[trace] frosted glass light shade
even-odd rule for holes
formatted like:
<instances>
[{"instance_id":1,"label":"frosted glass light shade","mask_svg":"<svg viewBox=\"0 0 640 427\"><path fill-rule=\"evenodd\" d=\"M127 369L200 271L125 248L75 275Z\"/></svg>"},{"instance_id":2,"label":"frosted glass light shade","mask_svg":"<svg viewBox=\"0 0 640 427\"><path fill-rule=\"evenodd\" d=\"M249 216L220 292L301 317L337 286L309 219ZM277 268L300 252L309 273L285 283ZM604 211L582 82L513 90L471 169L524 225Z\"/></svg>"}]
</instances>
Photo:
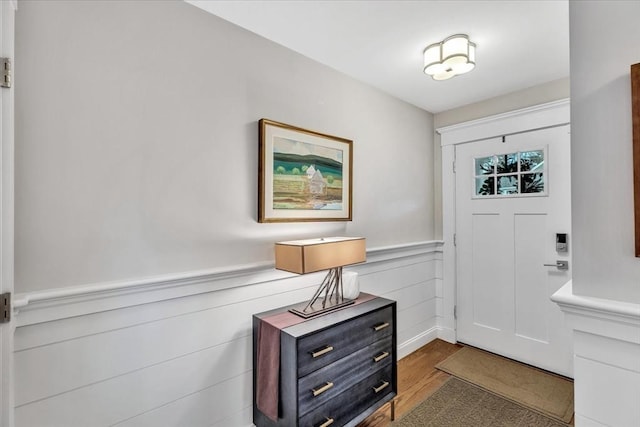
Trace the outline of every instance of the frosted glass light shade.
<instances>
[{"instance_id":1,"label":"frosted glass light shade","mask_svg":"<svg viewBox=\"0 0 640 427\"><path fill-rule=\"evenodd\" d=\"M451 70L446 70L442 72L437 74L433 74L432 78L437 81L446 80L451 78L455 76L456 74Z\"/></svg>"},{"instance_id":2,"label":"frosted glass light shade","mask_svg":"<svg viewBox=\"0 0 640 427\"><path fill-rule=\"evenodd\" d=\"M424 71L426 75L431 75L434 80L445 80L455 76L469 72L475 67L475 44L470 41L467 35L462 34L458 34L449 37L441 42L430 45L423 51L424 61Z\"/></svg>"},{"instance_id":3,"label":"frosted glass light shade","mask_svg":"<svg viewBox=\"0 0 640 427\"><path fill-rule=\"evenodd\" d=\"M441 43L437 43L429 46L425 49L423 53L424 59L424 72L429 75L438 74L442 72L446 69L444 65L441 61Z\"/></svg>"}]
</instances>

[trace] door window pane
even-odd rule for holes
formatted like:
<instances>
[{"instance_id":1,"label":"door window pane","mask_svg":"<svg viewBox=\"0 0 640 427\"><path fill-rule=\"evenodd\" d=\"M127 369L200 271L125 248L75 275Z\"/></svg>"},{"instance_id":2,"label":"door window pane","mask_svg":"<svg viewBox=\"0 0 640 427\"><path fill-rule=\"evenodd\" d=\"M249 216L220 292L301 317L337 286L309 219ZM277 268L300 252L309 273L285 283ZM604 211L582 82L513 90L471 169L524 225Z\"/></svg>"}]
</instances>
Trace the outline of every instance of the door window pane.
<instances>
[{"instance_id":1,"label":"door window pane","mask_svg":"<svg viewBox=\"0 0 640 427\"><path fill-rule=\"evenodd\" d=\"M486 157L475 159L475 176L481 175L494 174L494 156L490 157Z\"/></svg>"},{"instance_id":2,"label":"door window pane","mask_svg":"<svg viewBox=\"0 0 640 427\"><path fill-rule=\"evenodd\" d=\"M498 177L498 184L497 193L503 195L518 194L518 175L509 175L507 176L502 176Z\"/></svg>"},{"instance_id":3,"label":"door window pane","mask_svg":"<svg viewBox=\"0 0 640 427\"><path fill-rule=\"evenodd\" d=\"M514 173L518 171L518 159L517 157L518 153L513 153L509 154L497 155L497 174L510 173Z\"/></svg>"},{"instance_id":4,"label":"door window pane","mask_svg":"<svg viewBox=\"0 0 640 427\"><path fill-rule=\"evenodd\" d=\"M476 188L475 195L491 195L495 194L495 181L493 176L489 177L480 177L475 179L476 184Z\"/></svg>"},{"instance_id":5,"label":"door window pane","mask_svg":"<svg viewBox=\"0 0 640 427\"><path fill-rule=\"evenodd\" d=\"M534 151L520 152L520 169L522 172L529 171L535 171L542 170L544 163L544 152L541 150Z\"/></svg>"},{"instance_id":6,"label":"door window pane","mask_svg":"<svg viewBox=\"0 0 640 427\"><path fill-rule=\"evenodd\" d=\"M521 193L541 193L545 191L544 173L526 173L521 175Z\"/></svg>"}]
</instances>

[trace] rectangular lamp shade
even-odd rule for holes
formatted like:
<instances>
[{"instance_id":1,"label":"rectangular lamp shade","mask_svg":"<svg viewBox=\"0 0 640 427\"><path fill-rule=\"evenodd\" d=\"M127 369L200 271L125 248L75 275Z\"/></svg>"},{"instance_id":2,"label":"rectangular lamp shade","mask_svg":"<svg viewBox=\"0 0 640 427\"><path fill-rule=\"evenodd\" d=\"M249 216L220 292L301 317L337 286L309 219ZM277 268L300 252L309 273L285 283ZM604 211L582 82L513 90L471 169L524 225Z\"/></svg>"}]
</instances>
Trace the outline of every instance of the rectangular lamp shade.
<instances>
[{"instance_id":1,"label":"rectangular lamp shade","mask_svg":"<svg viewBox=\"0 0 640 427\"><path fill-rule=\"evenodd\" d=\"M326 238L279 242L275 244L275 268L278 269L300 274L315 272L358 263L366 262L366 251L365 238L337 237L330 237Z\"/></svg>"}]
</instances>

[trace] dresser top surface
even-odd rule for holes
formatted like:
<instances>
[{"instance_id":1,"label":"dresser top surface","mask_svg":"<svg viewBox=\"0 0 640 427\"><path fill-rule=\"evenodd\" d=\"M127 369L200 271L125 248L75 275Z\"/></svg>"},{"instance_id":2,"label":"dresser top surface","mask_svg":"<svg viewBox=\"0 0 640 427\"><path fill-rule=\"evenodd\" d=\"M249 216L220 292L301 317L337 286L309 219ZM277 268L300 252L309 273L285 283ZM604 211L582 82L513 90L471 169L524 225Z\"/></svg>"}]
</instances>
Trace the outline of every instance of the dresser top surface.
<instances>
[{"instance_id":1,"label":"dresser top surface","mask_svg":"<svg viewBox=\"0 0 640 427\"><path fill-rule=\"evenodd\" d=\"M287 334L296 337L301 336L317 330L325 328L360 316L381 308L394 305L395 301L380 297L372 296L373 298L358 304L348 306L319 316L306 319L300 318L296 324L282 328ZM300 304L295 304L253 315L258 319L263 320L285 313L291 308L298 306ZM369 294L361 293L361 296L369 296Z\"/></svg>"}]
</instances>

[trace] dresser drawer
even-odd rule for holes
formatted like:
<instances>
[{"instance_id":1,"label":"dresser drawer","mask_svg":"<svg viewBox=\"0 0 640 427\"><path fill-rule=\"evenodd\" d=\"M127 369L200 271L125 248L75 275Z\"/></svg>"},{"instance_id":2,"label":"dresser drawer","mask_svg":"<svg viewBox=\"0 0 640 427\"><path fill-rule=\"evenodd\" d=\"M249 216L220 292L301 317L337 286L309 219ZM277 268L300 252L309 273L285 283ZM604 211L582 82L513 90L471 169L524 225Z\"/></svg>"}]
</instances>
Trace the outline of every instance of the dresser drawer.
<instances>
[{"instance_id":1,"label":"dresser drawer","mask_svg":"<svg viewBox=\"0 0 640 427\"><path fill-rule=\"evenodd\" d=\"M368 345L383 338L392 336L394 330L393 319L393 311L391 307L387 307L372 312L360 317L342 323L302 338L298 342L298 377L302 377Z\"/></svg>"},{"instance_id":2,"label":"dresser drawer","mask_svg":"<svg viewBox=\"0 0 640 427\"><path fill-rule=\"evenodd\" d=\"M334 427L338 427L343 426L353 419L356 415L361 413L369 407L386 397L391 393L395 395L393 380L392 366L388 366L368 377L363 381L331 399L323 405L302 416L299 423L299 427L318 427L324 425Z\"/></svg>"},{"instance_id":3,"label":"dresser drawer","mask_svg":"<svg viewBox=\"0 0 640 427\"><path fill-rule=\"evenodd\" d=\"M298 385L299 414L304 414L333 398L391 363L393 359L392 337L387 337L359 350L300 379Z\"/></svg>"}]
</instances>

